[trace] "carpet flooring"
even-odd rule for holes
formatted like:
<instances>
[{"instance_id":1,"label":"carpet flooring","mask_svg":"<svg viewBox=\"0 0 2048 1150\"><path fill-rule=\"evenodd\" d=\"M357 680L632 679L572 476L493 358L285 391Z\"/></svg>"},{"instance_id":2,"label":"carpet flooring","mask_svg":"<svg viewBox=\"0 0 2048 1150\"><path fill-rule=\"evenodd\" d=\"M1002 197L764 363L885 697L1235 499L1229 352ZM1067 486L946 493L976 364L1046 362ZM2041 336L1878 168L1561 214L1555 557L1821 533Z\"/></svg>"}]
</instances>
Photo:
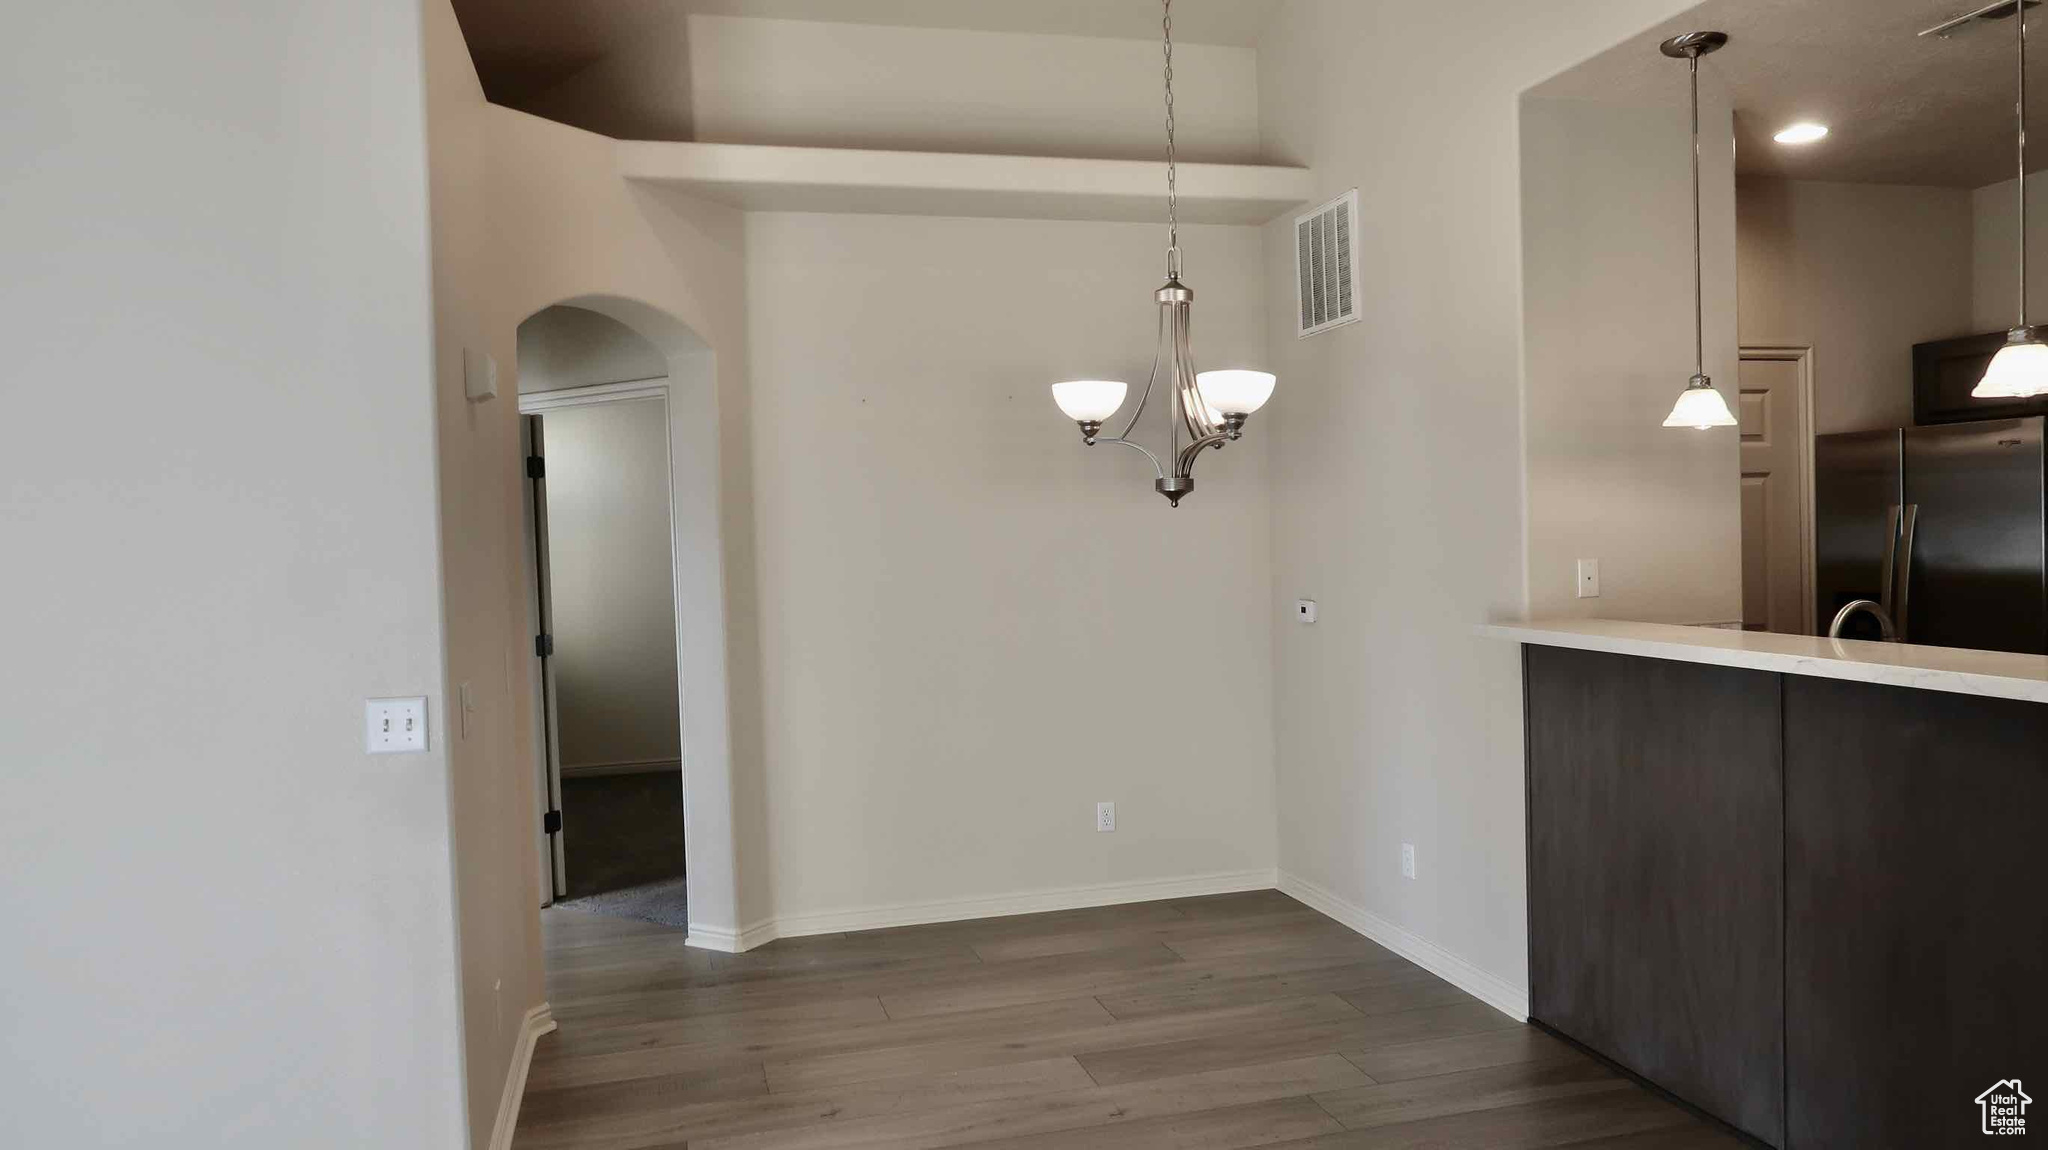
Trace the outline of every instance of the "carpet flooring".
<instances>
[{"instance_id":1,"label":"carpet flooring","mask_svg":"<svg viewBox=\"0 0 2048 1150\"><path fill-rule=\"evenodd\" d=\"M686 928L684 829L681 781L678 771L563 779L563 829L568 891L560 904L591 912Z\"/></svg>"},{"instance_id":2,"label":"carpet flooring","mask_svg":"<svg viewBox=\"0 0 2048 1150\"><path fill-rule=\"evenodd\" d=\"M677 877L557 902L557 906L572 910L637 920L687 930L688 924L686 879Z\"/></svg>"}]
</instances>

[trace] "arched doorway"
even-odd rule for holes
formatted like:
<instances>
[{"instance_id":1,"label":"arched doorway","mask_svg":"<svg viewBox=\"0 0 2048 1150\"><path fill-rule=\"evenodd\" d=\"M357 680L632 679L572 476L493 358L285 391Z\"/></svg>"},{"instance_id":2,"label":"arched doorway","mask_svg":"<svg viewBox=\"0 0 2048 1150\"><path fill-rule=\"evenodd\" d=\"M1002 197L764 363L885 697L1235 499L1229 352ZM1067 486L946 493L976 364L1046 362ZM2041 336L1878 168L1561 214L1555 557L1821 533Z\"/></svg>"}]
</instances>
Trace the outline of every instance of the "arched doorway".
<instances>
[{"instance_id":1,"label":"arched doorway","mask_svg":"<svg viewBox=\"0 0 2048 1150\"><path fill-rule=\"evenodd\" d=\"M651 673L606 701L585 689L564 714L562 691L561 636L552 655L536 647L536 688L555 687L555 699L537 698L533 720L542 813L561 810L561 830L551 835L542 819L542 891L571 897L591 893L578 874L573 789L578 767L595 768L589 778L661 776L634 780L652 795L672 783L681 808L670 850L680 864L670 890L628 895L612 911L690 930L690 944L732 950L733 876L724 594L720 531L715 360L711 351L685 323L635 300L602 295L568 298L531 313L520 325L518 372L521 414L559 423L586 422L603 442L590 447L594 458L619 451L636 457L643 479L651 465L664 490L655 493L665 524L667 627L611 624L613 640L632 633L632 659L647 669L653 662L645 628L669 642L667 707L648 705ZM540 591L547 575L532 544L547 531L529 503L527 577L536 636L542 635ZM583 599L622 592L605 557L580 556ZM583 877L588 877L601 820L585 819ZM633 594L643 620L654 618L642 577ZM596 748L565 744L580 728L584 736L601 735ZM642 704L630 720L612 705L629 696ZM566 807L560 769L567 765L572 783ZM665 721L670 754L654 751ZM650 551L642 514L639 553ZM610 480L624 481L627 469L611 468ZM587 648L579 660L586 675L592 666ZM618 664L615 649L597 660ZM598 538L584 532L579 547ZM610 788L631 792L632 781ZM658 829L660 812L647 812Z\"/></svg>"}]
</instances>

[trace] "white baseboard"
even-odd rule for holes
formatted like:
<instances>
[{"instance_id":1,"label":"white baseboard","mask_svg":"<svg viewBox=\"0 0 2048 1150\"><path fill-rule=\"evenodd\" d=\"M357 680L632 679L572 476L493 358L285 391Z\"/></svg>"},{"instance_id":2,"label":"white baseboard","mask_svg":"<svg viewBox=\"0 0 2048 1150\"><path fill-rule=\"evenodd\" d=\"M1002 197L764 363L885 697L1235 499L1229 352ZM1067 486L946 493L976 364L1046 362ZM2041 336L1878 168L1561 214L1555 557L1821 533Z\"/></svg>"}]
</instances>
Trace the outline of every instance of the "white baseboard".
<instances>
[{"instance_id":1,"label":"white baseboard","mask_svg":"<svg viewBox=\"0 0 2048 1150\"><path fill-rule=\"evenodd\" d=\"M739 944L738 933L728 928L716 927L693 923L688 926L684 942L686 946L726 953L740 953L743 949Z\"/></svg>"},{"instance_id":2,"label":"white baseboard","mask_svg":"<svg viewBox=\"0 0 2048 1150\"><path fill-rule=\"evenodd\" d=\"M874 906L847 910L766 918L737 931L691 925L688 945L739 953L778 938L906 926L1267 889L1275 887L1276 872L1265 869L1062 888L1016 894Z\"/></svg>"},{"instance_id":3,"label":"white baseboard","mask_svg":"<svg viewBox=\"0 0 2048 1150\"><path fill-rule=\"evenodd\" d=\"M593 763L573 765L565 764L561 767L561 775L565 778L578 778L601 777L651 773L679 773L681 769L680 759L658 759Z\"/></svg>"},{"instance_id":4,"label":"white baseboard","mask_svg":"<svg viewBox=\"0 0 2048 1150\"><path fill-rule=\"evenodd\" d=\"M1528 1020L1528 991L1478 967L1459 956L1308 881L1282 871L1278 877L1278 889L1427 970L1513 1018L1524 1023Z\"/></svg>"},{"instance_id":5,"label":"white baseboard","mask_svg":"<svg viewBox=\"0 0 2048 1150\"><path fill-rule=\"evenodd\" d=\"M489 1144L490 1150L510 1150L535 1046L539 1037L556 1029L549 1002L543 1002L525 1012L521 1023Z\"/></svg>"}]
</instances>

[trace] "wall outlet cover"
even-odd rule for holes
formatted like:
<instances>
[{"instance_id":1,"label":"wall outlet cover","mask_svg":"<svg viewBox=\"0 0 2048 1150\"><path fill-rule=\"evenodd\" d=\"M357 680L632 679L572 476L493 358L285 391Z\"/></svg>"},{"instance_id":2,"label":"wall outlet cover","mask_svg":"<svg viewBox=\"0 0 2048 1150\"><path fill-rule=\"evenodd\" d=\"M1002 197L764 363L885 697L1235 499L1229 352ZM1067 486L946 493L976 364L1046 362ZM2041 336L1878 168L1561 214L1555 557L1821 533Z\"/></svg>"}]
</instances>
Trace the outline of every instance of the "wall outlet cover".
<instances>
[{"instance_id":1,"label":"wall outlet cover","mask_svg":"<svg viewBox=\"0 0 2048 1150\"><path fill-rule=\"evenodd\" d=\"M1096 806L1096 830L1103 833L1116 831L1115 811L1114 802L1098 802Z\"/></svg>"},{"instance_id":2,"label":"wall outlet cover","mask_svg":"<svg viewBox=\"0 0 2048 1150\"><path fill-rule=\"evenodd\" d=\"M1414 844L1409 843L1401 843L1401 872L1403 877L1411 880L1416 878L1416 856Z\"/></svg>"},{"instance_id":3,"label":"wall outlet cover","mask_svg":"<svg viewBox=\"0 0 2048 1150\"><path fill-rule=\"evenodd\" d=\"M1599 559L1581 559L1577 561L1576 578L1576 594L1578 598L1600 598L1600 582Z\"/></svg>"}]
</instances>

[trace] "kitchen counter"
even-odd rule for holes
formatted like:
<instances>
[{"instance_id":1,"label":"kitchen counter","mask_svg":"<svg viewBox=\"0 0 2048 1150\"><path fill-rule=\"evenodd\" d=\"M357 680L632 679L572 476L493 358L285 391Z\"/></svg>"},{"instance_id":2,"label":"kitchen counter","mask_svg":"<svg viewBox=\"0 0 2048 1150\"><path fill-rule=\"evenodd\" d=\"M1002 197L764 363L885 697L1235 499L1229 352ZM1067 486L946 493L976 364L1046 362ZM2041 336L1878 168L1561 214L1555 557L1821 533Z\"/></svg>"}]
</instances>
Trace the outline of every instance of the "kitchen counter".
<instances>
[{"instance_id":1,"label":"kitchen counter","mask_svg":"<svg viewBox=\"0 0 2048 1150\"><path fill-rule=\"evenodd\" d=\"M2033 896L2048 882L2048 840L2039 827L2048 803L2048 657L1603 620L1489 624L1485 633L1516 642L1522 662L1531 1021L1607 1057L1724 1122L1779 1150L1961 1149L1981 1142L1975 1097L2024 1068L2048 1065L2048 997L2041 994L2048 925Z\"/></svg>"},{"instance_id":2,"label":"kitchen counter","mask_svg":"<svg viewBox=\"0 0 2048 1150\"><path fill-rule=\"evenodd\" d=\"M1482 624L1481 634L1521 643L1860 682L2048 704L2048 657L1997 652L1599 619L1560 619Z\"/></svg>"}]
</instances>

